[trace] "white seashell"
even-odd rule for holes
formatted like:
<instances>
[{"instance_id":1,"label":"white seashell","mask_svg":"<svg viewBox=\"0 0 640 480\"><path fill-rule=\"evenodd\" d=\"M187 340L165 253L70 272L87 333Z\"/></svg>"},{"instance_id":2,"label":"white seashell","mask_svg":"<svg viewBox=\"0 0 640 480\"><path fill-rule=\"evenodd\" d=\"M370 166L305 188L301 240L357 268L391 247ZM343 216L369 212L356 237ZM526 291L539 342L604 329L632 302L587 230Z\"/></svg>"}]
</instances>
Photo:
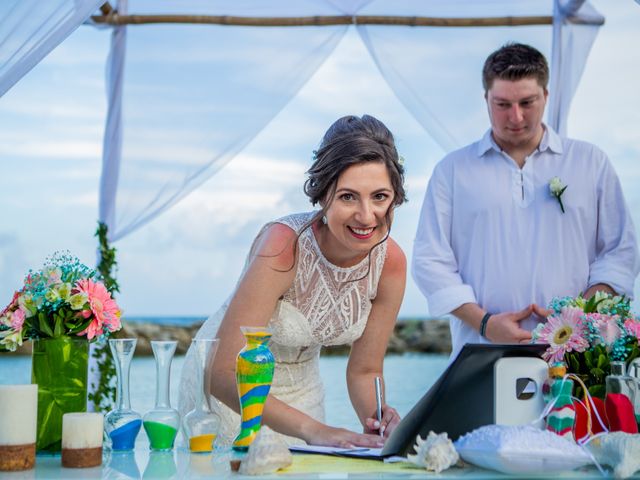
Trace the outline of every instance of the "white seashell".
<instances>
[{"instance_id":1,"label":"white seashell","mask_svg":"<svg viewBox=\"0 0 640 480\"><path fill-rule=\"evenodd\" d=\"M640 469L640 435L621 432L612 432L605 434L599 435L589 442L588 446L598 462L613 467L615 477L621 479L627 478L631 476Z\"/></svg>"},{"instance_id":2,"label":"white seashell","mask_svg":"<svg viewBox=\"0 0 640 480\"><path fill-rule=\"evenodd\" d=\"M414 448L416 455L410 454L406 456L410 462L423 467L430 471L439 473L455 464L459 462L459 456L453 444L446 433L437 434L432 431L430 431L426 439L422 439L419 435L416 438L416 444Z\"/></svg>"},{"instance_id":3,"label":"white seashell","mask_svg":"<svg viewBox=\"0 0 640 480\"><path fill-rule=\"evenodd\" d=\"M260 475L273 473L292 464L293 458L287 445L281 435L277 434L267 427L263 426L249 448L247 455L242 460L240 466L239 473L247 475Z\"/></svg>"}]
</instances>

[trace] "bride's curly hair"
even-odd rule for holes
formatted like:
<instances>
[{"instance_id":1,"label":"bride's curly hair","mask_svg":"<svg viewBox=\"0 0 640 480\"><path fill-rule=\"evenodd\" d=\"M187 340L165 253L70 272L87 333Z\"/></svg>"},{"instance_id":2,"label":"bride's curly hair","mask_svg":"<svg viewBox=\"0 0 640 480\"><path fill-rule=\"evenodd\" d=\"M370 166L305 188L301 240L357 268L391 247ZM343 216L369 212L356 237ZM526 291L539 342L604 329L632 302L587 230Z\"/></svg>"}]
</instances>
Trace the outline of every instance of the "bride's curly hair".
<instances>
[{"instance_id":1,"label":"bride's curly hair","mask_svg":"<svg viewBox=\"0 0 640 480\"><path fill-rule=\"evenodd\" d=\"M397 207L407 200L404 188L404 169L397 151L393 135L383 123L374 117L366 114L361 117L351 115L342 117L332 124L325 134L319 148L314 154L314 163L307 172L308 177L304 185L304 191L313 205L320 203L325 204L322 213L332 201L338 178L348 168L354 165L369 162L379 162L385 164L394 192L394 198L391 208Z\"/></svg>"},{"instance_id":2,"label":"bride's curly hair","mask_svg":"<svg viewBox=\"0 0 640 480\"><path fill-rule=\"evenodd\" d=\"M304 184L304 191L313 205L321 204L322 207L298 233L297 238L308 228L321 219L333 201L338 179L343 172L351 166L369 162L384 163L394 192L394 198L385 215L387 230L386 236L369 250L369 271L371 254L375 248L387 240L391 230L391 214L393 209L407 201L404 185L404 168L396 148L393 134L381 121L370 115L360 117L352 115L341 117L331 125L325 134L318 150L314 152L314 162L307 172L308 177ZM293 249L297 249L297 242Z\"/></svg>"},{"instance_id":3,"label":"bride's curly hair","mask_svg":"<svg viewBox=\"0 0 640 480\"><path fill-rule=\"evenodd\" d=\"M352 115L341 117L331 125L325 134L318 150L314 152L314 162L307 172L307 177L303 189L313 205L321 204L322 208L299 230L294 243L294 263L285 271L289 271L294 267L297 254L298 241L303 232L321 219L333 201L338 179L343 172L351 166L369 162L384 163L394 192L394 198L385 215L387 230L386 236L369 250L369 271L371 254L375 248L387 240L391 230L391 214L393 209L407 201L404 185L404 167L396 149L393 135L383 123L374 117L366 114L361 117Z\"/></svg>"}]
</instances>

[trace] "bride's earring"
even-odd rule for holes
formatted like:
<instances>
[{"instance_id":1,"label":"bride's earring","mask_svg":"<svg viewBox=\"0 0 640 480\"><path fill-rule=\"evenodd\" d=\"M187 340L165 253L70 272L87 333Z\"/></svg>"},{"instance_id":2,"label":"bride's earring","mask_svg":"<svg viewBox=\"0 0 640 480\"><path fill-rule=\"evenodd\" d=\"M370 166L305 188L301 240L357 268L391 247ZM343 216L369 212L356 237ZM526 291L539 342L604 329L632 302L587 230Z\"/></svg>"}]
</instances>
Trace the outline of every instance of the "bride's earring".
<instances>
[{"instance_id":1,"label":"bride's earring","mask_svg":"<svg viewBox=\"0 0 640 480\"><path fill-rule=\"evenodd\" d=\"M327 225L328 221L326 215L323 215L321 220L324 225Z\"/></svg>"}]
</instances>

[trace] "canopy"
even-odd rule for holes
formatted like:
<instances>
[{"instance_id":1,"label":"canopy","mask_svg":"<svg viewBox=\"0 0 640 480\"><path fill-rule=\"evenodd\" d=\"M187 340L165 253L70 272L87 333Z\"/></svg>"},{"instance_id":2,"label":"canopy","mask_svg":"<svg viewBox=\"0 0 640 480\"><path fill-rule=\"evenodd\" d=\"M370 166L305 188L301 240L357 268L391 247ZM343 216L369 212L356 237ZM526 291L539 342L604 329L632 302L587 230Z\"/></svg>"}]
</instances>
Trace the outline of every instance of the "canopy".
<instances>
[{"instance_id":1,"label":"canopy","mask_svg":"<svg viewBox=\"0 0 640 480\"><path fill-rule=\"evenodd\" d=\"M176 1L120 0L113 10L104 5L102 14L96 11L102 1L88 0L14 0L0 3L0 96L94 12L91 24L114 29L107 73L108 113L104 137L99 219L107 224L112 242L128 235L184 198L239 153L297 93L328 57L349 28L355 28L382 75L399 100L444 150L451 150L479 137L486 124L484 106L478 91L482 63L489 52L513 38L534 45L551 59L550 98L547 121L552 127L565 134L569 108L589 52L603 18L586 2L579 0L496 0L481 2L474 0L283 0ZM137 63L136 74L128 74L128 63Z\"/></svg>"}]
</instances>

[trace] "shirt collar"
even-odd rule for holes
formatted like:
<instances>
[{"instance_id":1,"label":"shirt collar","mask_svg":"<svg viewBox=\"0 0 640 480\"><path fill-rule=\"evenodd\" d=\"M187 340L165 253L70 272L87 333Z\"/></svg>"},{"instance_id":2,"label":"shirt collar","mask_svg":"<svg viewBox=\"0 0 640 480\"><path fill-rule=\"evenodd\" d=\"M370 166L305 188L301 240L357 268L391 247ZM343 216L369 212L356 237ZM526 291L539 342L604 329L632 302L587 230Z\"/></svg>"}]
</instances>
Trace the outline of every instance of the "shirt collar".
<instances>
[{"instance_id":1,"label":"shirt collar","mask_svg":"<svg viewBox=\"0 0 640 480\"><path fill-rule=\"evenodd\" d=\"M563 151L561 138L555 131L545 124L543 124L544 128L544 133L537 151L541 152L547 150L547 149L554 153L561 154ZM482 156L490 150L494 150L501 153L502 149L496 143L491 134L492 130L488 129L477 144L477 156Z\"/></svg>"},{"instance_id":2,"label":"shirt collar","mask_svg":"<svg viewBox=\"0 0 640 480\"><path fill-rule=\"evenodd\" d=\"M541 152L547 150L547 149L554 153L563 154L562 141L559 135L551 128L547 125L543 124L545 130L538 149Z\"/></svg>"}]
</instances>

